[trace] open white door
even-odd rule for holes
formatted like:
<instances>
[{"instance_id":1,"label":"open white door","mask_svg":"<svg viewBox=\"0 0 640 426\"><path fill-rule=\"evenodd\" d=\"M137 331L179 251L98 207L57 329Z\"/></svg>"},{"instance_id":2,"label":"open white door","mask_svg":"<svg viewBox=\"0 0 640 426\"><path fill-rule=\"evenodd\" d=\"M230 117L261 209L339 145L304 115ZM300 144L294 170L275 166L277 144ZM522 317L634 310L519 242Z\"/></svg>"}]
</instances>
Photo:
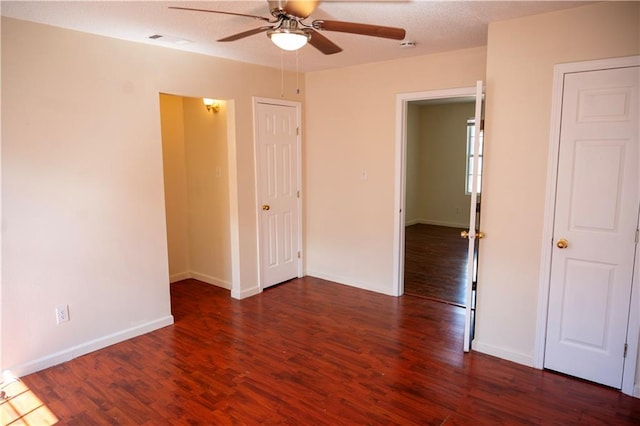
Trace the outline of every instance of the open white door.
<instances>
[{"instance_id":1,"label":"open white door","mask_svg":"<svg viewBox=\"0 0 640 426\"><path fill-rule=\"evenodd\" d=\"M472 181L470 191L471 198L470 203L470 216L469 229L467 232L463 232L462 236L469 239L467 268L465 326L464 333L463 347L465 352L469 351L471 347L473 321L475 321L475 298L476 290L474 286L477 274L477 263L478 241L483 235L479 230L479 197L480 181L482 170L482 165L480 161L482 150L481 136L482 128L483 86L483 81L478 81L476 87L475 123L473 141L473 155L469 165L471 170Z\"/></svg>"}]
</instances>

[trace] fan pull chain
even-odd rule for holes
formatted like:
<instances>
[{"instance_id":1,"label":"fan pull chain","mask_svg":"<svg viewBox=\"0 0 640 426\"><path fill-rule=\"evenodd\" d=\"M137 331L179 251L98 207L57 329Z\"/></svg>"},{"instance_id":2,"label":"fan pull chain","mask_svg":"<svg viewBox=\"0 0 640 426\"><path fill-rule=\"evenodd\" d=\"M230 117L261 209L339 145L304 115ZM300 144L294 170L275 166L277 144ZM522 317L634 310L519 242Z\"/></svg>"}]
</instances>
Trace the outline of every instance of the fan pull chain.
<instances>
[{"instance_id":1,"label":"fan pull chain","mask_svg":"<svg viewBox=\"0 0 640 426\"><path fill-rule=\"evenodd\" d=\"M300 78L299 65L299 50L297 50L295 51L296 59L296 94L300 94L300 86L299 82Z\"/></svg>"}]
</instances>

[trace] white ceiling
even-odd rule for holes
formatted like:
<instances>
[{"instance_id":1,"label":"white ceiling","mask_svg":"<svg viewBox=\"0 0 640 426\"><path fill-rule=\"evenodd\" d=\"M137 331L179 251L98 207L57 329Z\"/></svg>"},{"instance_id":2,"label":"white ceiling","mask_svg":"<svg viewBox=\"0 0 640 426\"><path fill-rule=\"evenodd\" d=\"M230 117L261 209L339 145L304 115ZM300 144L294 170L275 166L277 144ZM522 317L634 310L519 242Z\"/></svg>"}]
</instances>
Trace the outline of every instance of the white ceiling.
<instances>
[{"instance_id":1,"label":"white ceiling","mask_svg":"<svg viewBox=\"0 0 640 426\"><path fill-rule=\"evenodd\" d=\"M566 1L362 1L322 1L317 9L305 22L317 19L328 19L400 27L408 31L405 39L416 42L415 48L401 48L399 41L358 35L324 31L323 35L343 48L343 52L332 55L324 55L308 44L297 53L281 51L270 42L264 33L232 42L220 43L217 39L264 25L264 21L244 17L168 9L168 5L215 10L270 17L267 1L31 1L7 1L1 0L1 15L100 35L280 68L282 60L285 69L295 69L297 59L299 70L303 72L333 68L486 45L488 23L503 20L583 5L590 2ZM149 35L160 34L190 41L187 45L150 40Z\"/></svg>"}]
</instances>

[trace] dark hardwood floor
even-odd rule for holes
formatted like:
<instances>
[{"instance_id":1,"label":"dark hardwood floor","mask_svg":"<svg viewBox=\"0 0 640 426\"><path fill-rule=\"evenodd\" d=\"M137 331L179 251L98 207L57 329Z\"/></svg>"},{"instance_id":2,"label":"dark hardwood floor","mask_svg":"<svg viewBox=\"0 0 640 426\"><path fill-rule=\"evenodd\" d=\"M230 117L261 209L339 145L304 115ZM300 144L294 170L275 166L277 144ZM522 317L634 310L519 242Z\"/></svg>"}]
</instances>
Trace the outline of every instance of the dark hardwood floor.
<instances>
[{"instance_id":1,"label":"dark hardwood floor","mask_svg":"<svg viewBox=\"0 0 640 426\"><path fill-rule=\"evenodd\" d=\"M415 224L405 228L405 253L404 290L405 294L427 297L436 300L463 306L466 302L466 289L468 240L460 238L460 232L464 229L423 224Z\"/></svg>"},{"instance_id":2,"label":"dark hardwood floor","mask_svg":"<svg viewBox=\"0 0 640 426\"><path fill-rule=\"evenodd\" d=\"M172 285L172 308L176 324L22 378L22 382L63 425L215 425L238 424L339 425L499 425L640 424L640 401L614 390L549 372L537 370L474 352L462 353L463 308L410 296L395 298L308 277L273 287L254 297L240 301L229 298L229 292L191 279Z\"/></svg>"}]
</instances>

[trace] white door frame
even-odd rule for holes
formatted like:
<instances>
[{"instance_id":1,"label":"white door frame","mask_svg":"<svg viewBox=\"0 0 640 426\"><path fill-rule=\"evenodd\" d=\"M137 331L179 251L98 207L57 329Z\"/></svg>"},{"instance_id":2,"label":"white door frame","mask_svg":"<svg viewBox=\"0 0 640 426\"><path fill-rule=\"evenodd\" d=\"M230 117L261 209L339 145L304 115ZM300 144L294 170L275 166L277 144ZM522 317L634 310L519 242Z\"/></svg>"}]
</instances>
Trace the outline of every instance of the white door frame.
<instances>
[{"instance_id":1,"label":"white door frame","mask_svg":"<svg viewBox=\"0 0 640 426\"><path fill-rule=\"evenodd\" d=\"M396 94L396 133L395 156L394 213L394 225L393 248L394 257L393 266L393 284L392 295L399 296L404 293L404 263L405 223L404 214L406 190L405 174L406 168L406 147L407 141L406 126L408 103L412 101L454 98L476 98L476 86L460 88L404 93Z\"/></svg>"},{"instance_id":2,"label":"white door frame","mask_svg":"<svg viewBox=\"0 0 640 426\"><path fill-rule=\"evenodd\" d=\"M627 67L640 65L640 56L628 57L560 64L554 66L554 70L548 163L541 259L538 293L536 332L533 363L535 368L544 369L544 360L551 267L553 230L554 220L556 187L561 118L564 74ZM640 295L638 287L638 277L640 273L640 265L636 260L632 288L629 322L627 330L627 340L628 348L624 368L621 392L640 397L640 385L634 391L634 385L638 352L640 323Z\"/></svg>"},{"instance_id":3,"label":"white door frame","mask_svg":"<svg viewBox=\"0 0 640 426\"><path fill-rule=\"evenodd\" d=\"M262 241L262 232L260 203L259 184L259 170L257 145L258 141L258 129L256 112L257 110L257 104L261 103L288 107L292 107L296 109L296 118L298 129L296 141L297 149L297 168L296 172L297 180L297 190L299 195L297 198L298 222L298 233L297 238L298 248L300 255L297 260L297 274L298 278L302 277L303 272L302 220L302 167L301 144L302 125L301 116L301 102L259 97L252 97L253 110L254 148L255 207L256 207L255 215L257 234L256 245L257 243L258 279L258 286L261 292L264 289L263 284Z\"/></svg>"}]
</instances>

